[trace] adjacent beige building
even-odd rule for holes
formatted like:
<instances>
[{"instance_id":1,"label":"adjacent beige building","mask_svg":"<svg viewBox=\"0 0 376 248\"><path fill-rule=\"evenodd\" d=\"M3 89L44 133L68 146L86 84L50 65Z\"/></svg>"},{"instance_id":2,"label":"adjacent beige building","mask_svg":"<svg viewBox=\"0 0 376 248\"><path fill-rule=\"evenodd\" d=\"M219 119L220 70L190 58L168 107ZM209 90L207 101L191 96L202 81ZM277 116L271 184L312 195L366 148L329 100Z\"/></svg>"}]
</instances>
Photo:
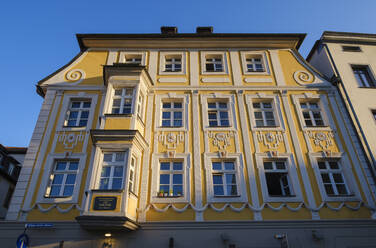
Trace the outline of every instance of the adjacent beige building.
<instances>
[{"instance_id":1,"label":"adjacent beige building","mask_svg":"<svg viewBox=\"0 0 376 248\"><path fill-rule=\"evenodd\" d=\"M351 132L354 139L357 135L360 141L353 144L364 148L370 168L371 175L375 178L376 158L376 82L375 78L376 74L376 34L370 34L339 32L324 31L320 39L315 44L307 58L311 64L327 77L331 78L333 83L337 85L341 96L352 119L352 124L355 128L357 133Z\"/></svg>"}]
</instances>

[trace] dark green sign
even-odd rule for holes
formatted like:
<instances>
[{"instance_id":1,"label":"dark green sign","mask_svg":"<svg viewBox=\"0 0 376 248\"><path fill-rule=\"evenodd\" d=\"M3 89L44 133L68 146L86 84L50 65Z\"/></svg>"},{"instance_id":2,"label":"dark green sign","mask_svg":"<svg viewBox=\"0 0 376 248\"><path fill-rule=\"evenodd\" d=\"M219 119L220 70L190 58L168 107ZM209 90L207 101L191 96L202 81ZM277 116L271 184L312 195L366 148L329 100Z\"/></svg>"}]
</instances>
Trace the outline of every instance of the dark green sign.
<instances>
[{"instance_id":1,"label":"dark green sign","mask_svg":"<svg viewBox=\"0 0 376 248\"><path fill-rule=\"evenodd\" d=\"M114 210L116 209L117 197L95 197L94 200L94 210Z\"/></svg>"}]
</instances>

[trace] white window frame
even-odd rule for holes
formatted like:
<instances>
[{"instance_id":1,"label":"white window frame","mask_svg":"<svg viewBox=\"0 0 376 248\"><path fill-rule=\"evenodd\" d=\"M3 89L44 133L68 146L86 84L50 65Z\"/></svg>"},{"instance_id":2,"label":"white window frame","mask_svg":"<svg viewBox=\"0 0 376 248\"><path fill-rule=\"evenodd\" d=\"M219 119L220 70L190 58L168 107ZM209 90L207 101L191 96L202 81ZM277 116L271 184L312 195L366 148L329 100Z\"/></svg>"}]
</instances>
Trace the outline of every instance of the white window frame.
<instances>
[{"instance_id":1,"label":"white window frame","mask_svg":"<svg viewBox=\"0 0 376 248\"><path fill-rule=\"evenodd\" d=\"M161 109L162 114L161 123L161 127L167 127L167 128L172 127L170 128L174 127L178 128L183 126L183 114L184 109L183 107L183 103L179 101L162 101L162 111ZM174 122L176 121L174 114L180 112L181 112L181 125L179 126L175 126ZM169 119L170 125L167 125L165 126L163 123L165 119L164 119L163 115L165 112L170 113L170 117ZM180 103L181 104L181 108L176 108L175 105L176 103ZM165 108L164 105L168 103L170 104L170 108ZM177 120L179 120L178 118Z\"/></svg>"},{"instance_id":2,"label":"white window frame","mask_svg":"<svg viewBox=\"0 0 376 248\"><path fill-rule=\"evenodd\" d=\"M52 198L56 198L63 197L61 198L70 197L72 196L66 196L63 195L64 193L63 189L65 189L67 176L69 174L75 174L75 182L73 186L75 187L77 182L77 174L79 161L75 160L69 160L66 159L62 160L55 160L52 169L48 186L46 189L45 197ZM53 183L54 178L51 177L53 176L62 174L63 176L61 187L59 194L56 196L51 196L51 190ZM77 170L71 171L70 170L58 171L55 169L58 162L67 162L66 167L70 168L69 167L72 162L76 162L77 164ZM73 190L72 194L73 196L74 191L74 187Z\"/></svg>"},{"instance_id":3,"label":"white window frame","mask_svg":"<svg viewBox=\"0 0 376 248\"><path fill-rule=\"evenodd\" d=\"M119 62L122 63L127 63L126 58L126 57L131 56L141 56L141 65L143 66L147 65L147 52L143 51L121 51L119 55Z\"/></svg>"},{"instance_id":4,"label":"white window frame","mask_svg":"<svg viewBox=\"0 0 376 248\"><path fill-rule=\"evenodd\" d=\"M351 71L354 77L356 83L359 87L370 88L375 88L376 86L376 80L372 69L370 65L368 64L350 64ZM362 85L361 86L361 81L360 83L355 75L354 71L354 67L365 67L363 68L367 71L370 82L374 85L370 85L368 81L362 83Z\"/></svg>"},{"instance_id":5,"label":"white window frame","mask_svg":"<svg viewBox=\"0 0 376 248\"><path fill-rule=\"evenodd\" d=\"M201 74L208 74L206 75L215 74L228 74L228 63L227 52L223 51L202 51L204 52L200 52L201 66ZM210 57L217 57L215 56L221 57L222 67L222 71L206 71L206 59Z\"/></svg>"},{"instance_id":6,"label":"white window frame","mask_svg":"<svg viewBox=\"0 0 376 248\"><path fill-rule=\"evenodd\" d=\"M262 192L264 202L303 202L303 200L301 188L295 162L292 153L282 153L277 156L273 156L269 153L256 153L256 164L258 169ZM288 174L291 184L289 184L290 190L295 195L291 196L281 197L269 196L267 185L265 172L264 167L264 161L276 161L280 160L284 161L288 171Z\"/></svg>"},{"instance_id":7,"label":"white window frame","mask_svg":"<svg viewBox=\"0 0 376 248\"><path fill-rule=\"evenodd\" d=\"M240 51L240 54L242 65L243 74L246 75L270 75L270 71L268 63L267 56L265 51ZM264 70L265 71L259 72L255 71L253 72L249 72L247 66L247 58L249 58L250 57L257 57L261 58Z\"/></svg>"},{"instance_id":8,"label":"white window frame","mask_svg":"<svg viewBox=\"0 0 376 248\"><path fill-rule=\"evenodd\" d=\"M135 97L136 93L136 89L133 87L117 87L113 89L112 93L111 105L110 110L110 114L115 115L124 115L133 114L135 109L134 105L136 101ZM124 101L127 99L131 99L131 108L130 113L122 113L122 112L124 109ZM120 99L120 104L119 113L112 113L113 110L113 106L114 102L116 99ZM122 95L120 96L115 96L115 94L116 90L120 90L122 91ZM123 94L126 93L128 90L132 90L132 96Z\"/></svg>"},{"instance_id":9,"label":"white window frame","mask_svg":"<svg viewBox=\"0 0 376 248\"><path fill-rule=\"evenodd\" d=\"M213 183L213 188L214 196L217 197L235 197L239 196L238 189L238 184L235 178L235 184L232 183L228 184L227 182L226 175L231 174L235 176L236 179L236 173L235 160L222 159L220 160L213 160L211 161L212 165L212 177L220 175L222 179L222 181L223 195L216 195L214 189L217 184L214 184L214 180ZM230 185L235 185L237 194L233 195L227 191L227 186L229 186ZM226 170L225 168L225 164L227 163L231 163L235 166L233 170ZM213 167L213 163L220 163L221 165L221 169L219 170L214 170Z\"/></svg>"},{"instance_id":10,"label":"white window frame","mask_svg":"<svg viewBox=\"0 0 376 248\"><path fill-rule=\"evenodd\" d=\"M153 203L190 203L191 186L190 175L191 161L190 154L182 153L177 153L173 158L169 157L165 154L153 154L152 157L151 175L152 179L151 183L150 202ZM160 170L160 161L183 161L183 195L175 197L158 197L159 188Z\"/></svg>"},{"instance_id":11,"label":"white window frame","mask_svg":"<svg viewBox=\"0 0 376 248\"><path fill-rule=\"evenodd\" d=\"M343 153L331 153L330 156L326 156L322 152L314 153L309 153L310 163L313 168L316 179L317 185L318 185L321 197L324 202L330 202L361 201L360 191L359 191L353 172L351 168L351 164L347 156ZM322 181L321 174L320 170L318 166L318 160L335 160L339 162L342 169L342 175L346 184L349 194L348 196L328 196L325 189L324 185Z\"/></svg>"},{"instance_id":12,"label":"white window frame","mask_svg":"<svg viewBox=\"0 0 376 248\"><path fill-rule=\"evenodd\" d=\"M220 157L218 153L204 153L206 184L207 199L208 203L233 202L248 202L248 198L245 181L244 166L244 162L242 156L242 154L238 153L233 154L229 154L225 157ZM212 163L214 161L232 161L234 162L237 187L238 195L236 196L214 196L213 174Z\"/></svg>"},{"instance_id":13,"label":"white window frame","mask_svg":"<svg viewBox=\"0 0 376 248\"><path fill-rule=\"evenodd\" d=\"M128 192L131 193L135 194L137 197L138 193L138 180L139 162L139 158L133 154L132 153L130 160L128 172L128 180L124 180L128 182L127 183ZM133 173L133 180L131 180L131 170ZM130 183L132 183L132 188L130 187ZM134 164L133 162L134 160Z\"/></svg>"},{"instance_id":14,"label":"white window frame","mask_svg":"<svg viewBox=\"0 0 376 248\"><path fill-rule=\"evenodd\" d=\"M296 110L298 114L298 118L301 126L303 130L315 130L328 131L335 130L334 125L330 119L328 117L327 113L330 113L328 102L326 100L324 95L314 95L310 93L306 93L302 95L293 95L293 100ZM306 126L301 106L300 103L302 102L317 102L318 105L320 109L321 115L324 125L322 126Z\"/></svg>"},{"instance_id":15,"label":"white window frame","mask_svg":"<svg viewBox=\"0 0 376 248\"><path fill-rule=\"evenodd\" d=\"M144 120L145 104L145 97L143 93L142 92L138 92L137 105L136 107L137 115L142 121Z\"/></svg>"},{"instance_id":16,"label":"white window frame","mask_svg":"<svg viewBox=\"0 0 376 248\"><path fill-rule=\"evenodd\" d=\"M58 121L57 126L57 130L55 131L80 131L87 130L87 131L91 129L95 113L95 109L97 104L98 95L94 94L88 94L84 92L81 92L77 94L64 94L63 96L63 100L61 110L63 114L60 115ZM88 121L86 125L81 127L77 126L69 127L71 126L66 126L64 125L66 120L66 115L69 109L69 107L72 101L90 101L91 105L89 110L89 114Z\"/></svg>"},{"instance_id":17,"label":"white window frame","mask_svg":"<svg viewBox=\"0 0 376 248\"><path fill-rule=\"evenodd\" d=\"M182 51L161 51L159 57L159 75L186 75L187 73L186 65L187 63L187 57L186 52ZM172 57L180 57L181 61L181 71L167 71L165 70L166 66L166 59Z\"/></svg>"},{"instance_id":18,"label":"white window frame","mask_svg":"<svg viewBox=\"0 0 376 248\"><path fill-rule=\"evenodd\" d=\"M100 164L99 178L98 178L96 186L96 190L104 191L119 190L124 190L125 188L125 184L126 179L125 177L128 167L129 162L128 159L128 151L102 151L101 157ZM117 166L122 166L123 168L122 183L120 189L100 189L100 181L102 177L101 174L103 168L106 167L111 167L110 172L109 181L109 185L112 185L112 183L114 176L114 167ZM112 155L112 160L115 158L117 153L124 153L124 161L117 161L105 162L104 159L104 154L106 153L111 153Z\"/></svg>"},{"instance_id":19,"label":"white window frame","mask_svg":"<svg viewBox=\"0 0 376 248\"><path fill-rule=\"evenodd\" d=\"M64 123L64 127L78 127L78 128L87 126L90 117L91 101L92 100L78 99L76 100L72 98L68 106L68 110L66 112L66 117ZM78 111L78 114L77 119L75 125L72 126L68 125L70 113L72 111ZM82 126L79 125L80 121L82 120L81 116L83 111L87 111L89 112L87 120L86 125ZM78 108L72 108L72 103L74 102L80 102L80 107ZM90 102L90 107L86 108L84 108L84 103L86 102Z\"/></svg>"},{"instance_id":20,"label":"white window frame","mask_svg":"<svg viewBox=\"0 0 376 248\"><path fill-rule=\"evenodd\" d=\"M56 153L52 153L48 155L45 163L45 167L40 187L39 188L37 198L37 203L78 203L79 189L80 191L82 180L82 176L85 166L87 154L85 153L74 153L67 157L66 154ZM78 169L76 175L76 183L73 192L72 196L68 197L45 197L46 192L48 185L50 182L50 177L53 171L55 165L55 161L59 161L59 160L63 161L64 160L74 160L78 161Z\"/></svg>"},{"instance_id":21,"label":"white window frame","mask_svg":"<svg viewBox=\"0 0 376 248\"><path fill-rule=\"evenodd\" d=\"M278 96L278 95L274 94L270 95L267 95L263 93L260 93L256 95L246 95L246 102L248 110L248 112L250 120L250 124L252 129L263 130L268 130L273 129L271 130L281 131L285 130L285 125L283 121L283 117L280 106L282 106L282 105ZM254 101L255 102L271 102L275 123L276 126L266 126L258 127L255 120L254 116L254 112L255 110L253 106Z\"/></svg>"},{"instance_id":22,"label":"white window frame","mask_svg":"<svg viewBox=\"0 0 376 248\"><path fill-rule=\"evenodd\" d=\"M235 131L237 129L237 125L235 117L235 103L234 105L235 100L234 95L230 94L226 94L214 93L215 94L201 95L202 116L203 126L204 130L231 130ZM228 106L228 112L229 126L209 126L209 119L208 115L209 113L208 102L219 102L222 101L226 101Z\"/></svg>"},{"instance_id":23,"label":"white window frame","mask_svg":"<svg viewBox=\"0 0 376 248\"><path fill-rule=\"evenodd\" d=\"M155 98L156 113L156 117L154 125L155 130L158 131L185 131L189 129L189 112L188 114L189 108L188 109L189 104L189 100L190 98L188 94L183 94L169 93L167 94L157 94ZM182 104L182 126L180 127L163 127L162 124L162 120L163 102L181 102Z\"/></svg>"}]
</instances>

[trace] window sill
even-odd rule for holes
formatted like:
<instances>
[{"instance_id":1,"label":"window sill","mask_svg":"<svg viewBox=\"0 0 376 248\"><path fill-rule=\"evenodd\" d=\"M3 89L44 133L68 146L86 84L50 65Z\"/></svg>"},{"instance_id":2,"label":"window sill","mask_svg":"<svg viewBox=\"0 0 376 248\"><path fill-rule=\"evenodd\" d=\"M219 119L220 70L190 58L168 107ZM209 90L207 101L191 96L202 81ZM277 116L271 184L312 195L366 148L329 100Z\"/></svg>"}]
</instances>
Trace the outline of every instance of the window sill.
<instances>
[{"instance_id":1,"label":"window sill","mask_svg":"<svg viewBox=\"0 0 376 248\"><path fill-rule=\"evenodd\" d=\"M67 199L72 198L72 196L44 196L45 199Z\"/></svg>"},{"instance_id":2,"label":"window sill","mask_svg":"<svg viewBox=\"0 0 376 248\"><path fill-rule=\"evenodd\" d=\"M185 196L181 195L179 196L155 196L158 198L181 198Z\"/></svg>"},{"instance_id":3,"label":"window sill","mask_svg":"<svg viewBox=\"0 0 376 248\"><path fill-rule=\"evenodd\" d=\"M124 189L115 189L117 190L113 189L92 189L91 192L107 192L120 193L124 192Z\"/></svg>"},{"instance_id":4,"label":"window sill","mask_svg":"<svg viewBox=\"0 0 376 248\"><path fill-rule=\"evenodd\" d=\"M116 114L108 113L103 115L106 117L132 117L133 115L132 113L128 114Z\"/></svg>"},{"instance_id":5,"label":"window sill","mask_svg":"<svg viewBox=\"0 0 376 248\"><path fill-rule=\"evenodd\" d=\"M360 86L357 88L367 89L368 88L372 89L376 89L376 86L369 86L371 87L364 86Z\"/></svg>"},{"instance_id":6,"label":"window sill","mask_svg":"<svg viewBox=\"0 0 376 248\"><path fill-rule=\"evenodd\" d=\"M214 198L238 198L241 196L239 195L214 195Z\"/></svg>"}]
</instances>

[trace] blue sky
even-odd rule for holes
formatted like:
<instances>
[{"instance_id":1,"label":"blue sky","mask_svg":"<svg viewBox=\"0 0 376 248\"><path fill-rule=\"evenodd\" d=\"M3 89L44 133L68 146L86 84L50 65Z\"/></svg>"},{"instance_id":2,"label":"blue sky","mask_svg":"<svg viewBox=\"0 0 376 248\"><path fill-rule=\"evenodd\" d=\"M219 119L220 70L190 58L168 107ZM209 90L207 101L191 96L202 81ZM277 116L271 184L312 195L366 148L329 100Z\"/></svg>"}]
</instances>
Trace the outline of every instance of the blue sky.
<instances>
[{"instance_id":1,"label":"blue sky","mask_svg":"<svg viewBox=\"0 0 376 248\"><path fill-rule=\"evenodd\" d=\"M0 64L1 81L0 100L2 115L0 123L0 143L6 146L28 146L39 112L43 100L35 91L35 85L38 81L56 70L68 62L80 51L75 37L75 33L158 33L161 26L177 26L180 33L194 33L197 26L213 26L216 33L308 33L300 51L305 58L315 41L319 38L324 30L369 33L376 33L375 16L376 0L361 0L357 2L348 0L337 1L329 0L270 0L226 1L222 0L180 1L155 0L131 1L99 1L95 0L87 1L51 1L3 1L0 5L0 25L1 35L0 44L2 48Z\"/></svg>"}]
</instances>

